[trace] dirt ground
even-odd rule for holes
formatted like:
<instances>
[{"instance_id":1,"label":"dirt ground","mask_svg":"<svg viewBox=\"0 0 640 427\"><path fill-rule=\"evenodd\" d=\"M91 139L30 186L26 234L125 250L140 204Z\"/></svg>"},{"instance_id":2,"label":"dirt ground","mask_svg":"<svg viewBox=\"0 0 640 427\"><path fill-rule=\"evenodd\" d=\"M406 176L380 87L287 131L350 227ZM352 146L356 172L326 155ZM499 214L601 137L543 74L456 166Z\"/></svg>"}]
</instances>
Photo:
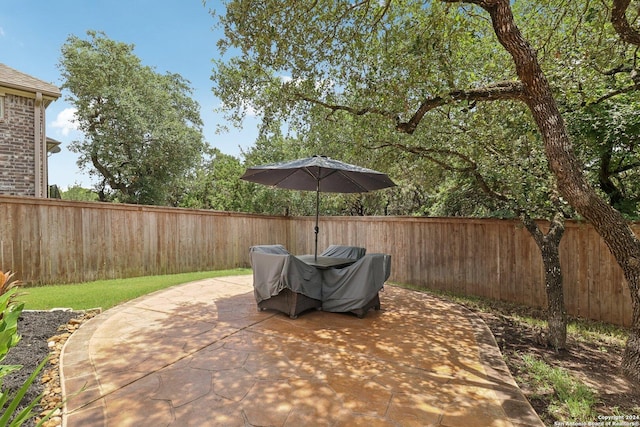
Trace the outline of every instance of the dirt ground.
<instances>
[{"instance_id":1,"label":"dirt ground","mask_svg":"<svg viewBox=\"0 0 640 427\"><path fill-rule=\"evenodd\" d=\"M546 425L553 425L558 420L549 406L552 389L548 394L536 395L527 382L530 374L522 361L522 355L529 354L541 359L551 366L563 368L590 388L598 396L595 408L596 418L592 421L598 421L597 416L622 416L636 425L640 425L640 386L633 384L624 377L619 368L625 344L606 340L583 342L569 336L567 340L567 350L559 352L548 346L542 345L540 334L541 328L533 327L515 320L506 313L495 312L485 313L476 311L491 330L514 378L538 414ZM541 318L541 314L535 317Z\"/></svg>"},{"instance_id":2,"label":"dirt ground","mask_svg":"<svg viewBox=\"0 0 640 427\"><path fill-rule=\"evenodd\" d=\"M557 353L551 348L540 345L539 331L535 328L514 320L509 315L509 311L495 310L489 313L477 311L472 307L468 307L481 317L492 331L514 377L525 394L546 425L553 425L556 419L550 410L547 396L535 396L527 383L527 373L523 366L521 354L534 354L542 358L550 365L564 368L592 387L598 398L596 410L597 415L621 415L640 416L640 387L633 385L622 376L619 369L623 348L620 344L606 341L583 343L569 337L569 350ZM15 389L21 385L40 362L47 356L49 351L47 341L72 319L78 316L78 313L57 311L58 312L24 312L19 322L19 329L22 339L18 346L12 349L3 363L25 365L21 371L4 379L4 388ZM43 391L43 385L38 381L28 394L27 402Z\"/></svg>"}]
</instances>

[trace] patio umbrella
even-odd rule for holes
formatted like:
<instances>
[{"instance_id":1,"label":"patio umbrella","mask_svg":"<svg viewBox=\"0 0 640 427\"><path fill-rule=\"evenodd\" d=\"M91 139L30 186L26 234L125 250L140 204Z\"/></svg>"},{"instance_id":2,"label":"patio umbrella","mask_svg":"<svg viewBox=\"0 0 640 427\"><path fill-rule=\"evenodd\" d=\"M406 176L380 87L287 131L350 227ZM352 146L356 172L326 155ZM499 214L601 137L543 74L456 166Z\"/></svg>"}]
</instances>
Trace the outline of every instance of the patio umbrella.
<instances>
[{"instance_id":1,"label":"patio umbrella","mask_svg":"<svg viewBox=\"0 0 640 427\"><path fill-rule=\"evenodd\" d=\"M314 230L315 234L315 257L317 258L319 203L320 192L349 193L368 192L394 186L396 185L386 174L362 167L334 160L324 156L317 155L307 158L252 167L247 169L241 179L248 181L279 188L309 191L316 191L316 221Z\"/></svg>"}]
</instances>

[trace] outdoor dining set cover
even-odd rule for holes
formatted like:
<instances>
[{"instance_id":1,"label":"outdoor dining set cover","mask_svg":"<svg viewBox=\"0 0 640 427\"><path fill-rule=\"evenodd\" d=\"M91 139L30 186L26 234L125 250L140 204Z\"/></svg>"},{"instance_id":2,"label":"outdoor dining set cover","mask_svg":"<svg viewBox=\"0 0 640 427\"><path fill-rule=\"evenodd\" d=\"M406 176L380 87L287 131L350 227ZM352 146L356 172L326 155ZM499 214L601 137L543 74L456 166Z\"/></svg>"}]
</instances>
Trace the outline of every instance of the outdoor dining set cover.
<instances>
[{"instance_id":1,"label":"outdoor dining set cover","mask_svg":"<svg viewBox=\"0 0 640 427\"><path fill-rule=\"evenodd\" d=\"M332 312L355 312L365 307L373 300L377 298L379 292L383 287L390 274L391 260L390 255L378 253L374 254L366 254L353 264L343 268L328 269L323 271L322 294L322 310ZM379 308L379 299L376 306Z\"/></svg>"},{"instance_id":2,"label":"outdoor dining set cover","mask_svg":"<svg viewBox=\"0 0 640 427\"><path fill-rule=\"evenodd\" d=\"M340 312L353 312L361 316L371 307L380 308L378 293L390 275L391 257L386 254L365 254L365 249L349 246L331 246L320 255L355 259L354 263L346 267L320 270L303 262L291 254L281 245L263 245L250 247L250 254L254 280L254 291L258 307L262 309L270 308L282 311L294 318L300 313L310 308L321 308L325 311Z\"/></svg>"},{"instance_id":3,"label":"outdoor dining set cover","mask_svg":"<svg viewBox=\"0 0 640 427\"><path fill-rule=\"evenodd\" d=\"M257 302L261 302L279 294L282 290L287 289L314 299L321 300L322 284L321 274L316 268L305 263L291 254L281 245L262 245L250 247L251 262L254 272L254 289Z\"/></svg>"}]
</instances>

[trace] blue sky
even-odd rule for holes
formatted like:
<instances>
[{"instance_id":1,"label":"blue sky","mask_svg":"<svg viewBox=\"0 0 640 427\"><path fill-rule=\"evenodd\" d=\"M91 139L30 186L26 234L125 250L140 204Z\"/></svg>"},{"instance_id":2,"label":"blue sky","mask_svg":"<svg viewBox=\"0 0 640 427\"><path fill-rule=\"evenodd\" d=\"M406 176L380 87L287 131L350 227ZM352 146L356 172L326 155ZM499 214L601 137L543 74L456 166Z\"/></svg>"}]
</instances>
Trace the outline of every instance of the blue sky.
<instances>
[{"instance_id":1,"label":"blue sky","mask_svg":"<svg viewBox=\"0 0 640 427\"><path fill-rule=\"evenodd\" d=\"M207 11L212 8L223 14L224 10L218 1L208 1L206 7L198 0L0 0L0 62L15 69L59 86L62 82L58 66L61 46L71 34L86 38L86 30L104 31L110 39L135 45L134 53L139 57L144 65L155 67L158 73L175 72L191 82L194 92L194 99L200 104L206 141L223 152L239 157L240 147L247 148L253 144L257 135L255 118L246 120L242 130L231 128L228 133L216 134L217 125L225 124L222 114L213 112L221 103L211 92L211 61L217 54L216 43L222 34L213 28L217 22ZM64 100L68 93L63 90L63 96L47 108L47 135L62 142L62 151L49 157L49 182L64 189L76 183L89 188L92 180L86 173L82 173L76 164L77 156L67 149L69 142L82 138L82 134L72 127L72 104Z\"/></svg>"}]
</instances>

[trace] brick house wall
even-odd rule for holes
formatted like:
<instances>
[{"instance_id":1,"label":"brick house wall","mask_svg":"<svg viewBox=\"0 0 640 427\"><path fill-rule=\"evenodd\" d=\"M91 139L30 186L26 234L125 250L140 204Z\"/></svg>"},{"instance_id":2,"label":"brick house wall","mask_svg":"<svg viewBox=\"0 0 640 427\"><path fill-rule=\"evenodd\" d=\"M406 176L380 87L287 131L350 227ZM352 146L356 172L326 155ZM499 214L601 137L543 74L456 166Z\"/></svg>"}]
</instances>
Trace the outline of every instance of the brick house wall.
<instances>
[{"instance_id":1,"label":"brick house wall","mask_svg":"<svg viewBox=\"0 0 640 427\"><path fill-rule=\"evenodd\" d=\"M48 142L45 129L47 106L61 96L59 89L55 86L0 63L0 194L39 197L48 197Z\"/></svg>"},{"instance_id":2,"label":"brick house wall","mask_svg":"<svg viewBox=\"0 0 640 427\"><path fill-rule=\"evenodd\" d=\"M36 196L36 181L34 140L35 136L35 110L34 105L37 100L15 95L8 94L4 97L4 117L0 121L0 194L11 195Z\"/></svg>"}]
</instances>

